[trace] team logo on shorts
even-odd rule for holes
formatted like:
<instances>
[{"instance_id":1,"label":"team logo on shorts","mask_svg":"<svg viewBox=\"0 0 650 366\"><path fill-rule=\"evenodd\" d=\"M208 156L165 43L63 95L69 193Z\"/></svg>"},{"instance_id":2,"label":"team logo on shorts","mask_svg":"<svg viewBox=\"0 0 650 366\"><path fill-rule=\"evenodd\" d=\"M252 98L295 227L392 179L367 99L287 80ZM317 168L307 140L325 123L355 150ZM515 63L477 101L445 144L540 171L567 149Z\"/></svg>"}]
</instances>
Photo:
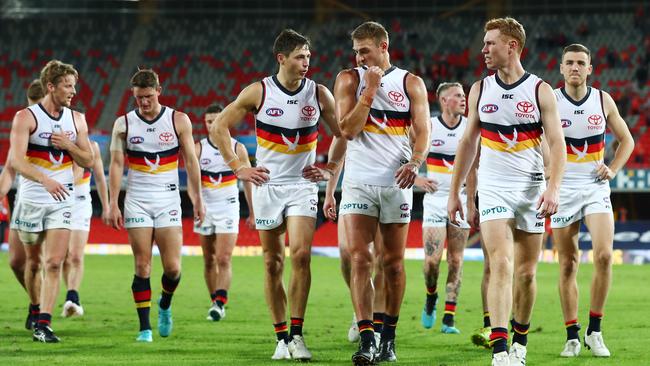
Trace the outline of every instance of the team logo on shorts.
<instances>
[{"instance_id":1,"label":"team logo on shorts","mask_svg":"<svg viewBox=\"0 0 650 366\"><path fill-rule=\"evenodd\" d=\"M144 138L140 136L134 136L130 138L129 141L132 144L139 144L144 142Z\"/></svg>"},{"instance_id":2,"label":"team logo on shorts","mask_svg":"<svg viewBox=\"0 0 650 366\"><path fill-rule=\"evenodd\" d=\"M311 206L312 205L317 205L317 200L312 198L313 199L310 199Z\"/></svg>"},{"instance_id":3,"label":"team logo on shorts","mask_svg":"<svg viewBox=\"0 0 650 366\"><path fill-rule=\"evenodd\" d=\"M504 213L507 211L506 207L502 206L498 206L490 208L481 211L481 216L484 216L497 213Z\"/></svg>"},{"instance_id":4,"label":"team logo on shorts","mask_svg":"<svg viewBox=\"0 0 650 366\"><path fill-rule=\"evenodd\" d=\"M71 217L71 212L65 212L62 214L64 216L62 217L69 218Z\"/></svg>"},{"instance_id":5,"label":"team logo on shorts","mask_svg":"<svg viewBox=\"0 0 650 366\"><path fill-rule=\"evenodd\" d=\"M233 220L231 219L227 219L225 222L226 225L228 226L232 226L233 224Z\"/></svg>"},{"instance_id":6,"label":"team logo on shorts","mask_svg":"<svg viewBox=\"0 0 650 366\"><path fill-rule=\"evenodd\" d=\"M403 211L408 211L410 206L408 203L404 203L400 205L400 209Z\"/></svg>"},{"instance_id":7,"label":"team logo on shorts","mask_svg":"<svg viewBox=\"0 0 650 366\"><path fill-rule=\"evenodd\" d=\"M200 163L203 165L207 165L211 163L211 160L207 158L202 158L204 159L201 159Z\"/></svg>"},{"instance_id":8,"label":"team logo on shorts","mask_svg":"<svg viewBox=\"0 0 650 366\"><path fill-rule=\"evenodd\" d=\"M435 140L432 140L432 146L436 146L435 147L441 146L445 144L444 140L437 139L433 139Z\"/></svg>"},{"instance_id":9,"label":"team logo on shorts","mask_svg":"<svg viewBox=\"0 0 650 366\"><path fill-rule=\"evenodd\" d=\"M282 109L278 108L268 108L265 113L269 116L272 117L277 117L282 116L284 112Z\"/></svg>"},{"instance_id":10,"label":"team logo on shorts","mask_svg":"<svg viewBox=\"0 0 650 366\"><path fill-rule=\"evenodd\" d=\"M170 216L177 216L178 212L177 210L170 210L169 213Z\"/></svg>"},{"instance_id":11,"label":"team logo on shorts","mask_svg":"<svg viewBox=\"0 0 650 366\"><path fill-rule=\"evenodd\" d=\"M603 199L604 203L608 204L612 203L610 201L610 198L608 197L603 197Z\"/></svg>"},{"instance_id":12,"label":"team logo on shorts","mask_svg":"<svg viewBox=\"0 0 650 366\"><path fill-rule=\"evenodd\" d=\"M537 219L544 219L545 217L546 216L540 213L537 213L536 216Z\"/></svg>"},{"instance_id":13,"label":"team logo on shorts","mask_svg":"<svg viewBox=\"0 0 650 366\"><path fill-rule=\"evenodd\" d=\"M487 104L481 107L481 112L486 113L493 113L497 111L499 109L497 105L493 104Z\"/></svg>"},{"instance_id":14,"label":"team logo on shorts","mask_svg":"<svg viewBox=\"0 0 650 366\"><path fill-rule=\"evenodd\" d=\"M572 122L570 120L566 119L561 119L561 124L562 128L567 128L571 126L572 124Z\"/></svg>"}]
</instances>

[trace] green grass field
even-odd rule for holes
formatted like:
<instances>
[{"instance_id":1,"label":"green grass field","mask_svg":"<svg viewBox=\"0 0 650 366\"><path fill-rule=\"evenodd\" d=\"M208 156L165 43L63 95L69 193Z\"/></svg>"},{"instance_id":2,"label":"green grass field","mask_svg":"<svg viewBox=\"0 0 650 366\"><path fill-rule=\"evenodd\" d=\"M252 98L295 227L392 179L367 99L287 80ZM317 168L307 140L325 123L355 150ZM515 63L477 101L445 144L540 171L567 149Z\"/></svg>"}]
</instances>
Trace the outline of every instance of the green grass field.
<instances>
[{"instance_id":1,"label":"green grass field","mask_svg":"<svg viewBox=\"0 0 650 366\"><path fill-rule=\"evenodd\" d=\"M80 293L86 314L83 318L63 319L59 317L64 291L59 297L53 327L62 339L61 344L43 344L32 342L30 333L23 328L28 300L7 266L7 253L0 253L1 302L0 307L0 365L67 365L277 365L283 363L269 361L275 345L273 330L263 296L262 257L238 257L233 260L234 274L226 320L216 323L205 321L209 301L202 274L202 260L198 257L184 257L183 262L183 278L173 301L174 327L172 336L166 339L156 336L157 311L152 308L153 344L138 344L134 341L138 328L130 287L132 276L132 258L128 256L86 256L86 275ZM605 339L613 355L612 359L594 359L586 349L578 359L561 359L558 355L564 344L565 335L557 291L558 265L541 264L538 276L539 291L529 338L528 365L635 365L648 364L644 349L650 337L648 266L615 265L613 285L603 323ZM420 261L407 261L407 288L397 331L397 352L400 365L490 365L490 352L473 346L469 341L470 332L483 324L479 288L483 263L471 262L465 264L463 284L457 314L457 326L463 332L460 336L439 334L439 319L432 330L425 330L420 326L419 317L424 296ZM346 335L352 313L348 291L341 278L337 259L314 257L313 262L313 280L305 326L306 341L314 356L313 363L324 365L348 365L357 345L348 343ZM580 320L585 327L591 266L586 264L580 271L579 282L581 286ZM160 265L156 257L152 285L156 298L160 290Z\"/></svg>"}]
</instances>

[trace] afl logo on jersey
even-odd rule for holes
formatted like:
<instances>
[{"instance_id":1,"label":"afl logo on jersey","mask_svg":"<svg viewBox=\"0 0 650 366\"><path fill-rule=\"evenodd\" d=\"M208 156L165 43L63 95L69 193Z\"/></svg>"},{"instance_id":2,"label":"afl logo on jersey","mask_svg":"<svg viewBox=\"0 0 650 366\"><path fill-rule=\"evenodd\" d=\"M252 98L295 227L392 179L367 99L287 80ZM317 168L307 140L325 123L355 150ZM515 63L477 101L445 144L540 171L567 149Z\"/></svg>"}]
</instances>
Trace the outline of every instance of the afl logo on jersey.
<instances>
[{"instance_id":1,"label":"afl logo on jersey","mask_svg":"<svg viewBox=\"0 0 650 366\"><path fill-rule=\"evenodd\" d=\"M283 115L283 110L278 108L268 108L265 113L269 116L272 117L278 117Z\"/></svg>"},{"instance_id":2,"label":"afl logo on jersey","mask_svg":"<svg viewBox=\"0 0 650 366\"><path fill-rule=\"evenodd\" d=\"M571 126L572 124L573 123L569 120L567 119L563 119L562 118L561 123L562 128L567 128Z\"/></svg>"},{"instance_id":3,"label":"afl logo on jersey","mask_svg":"<svg viewBox=\"0 0 650 366\"><path fill-rule=\"evenodd\" d=\"M201 159L200 163L203 165L207 165L211 163L211 160L207 158L203 158L205 159Z\"/></svg>"},{"instance_id":4,"label":"afl logo on jersey","mask_svg":"<svg viewBox=\"0 0 650 366\"><path fill-rule=\"evenodd\" d=\"M51 133L49 132L43 132L39 134L39 138L46 139L50 139L51 137Z\"/></svg>"},{"instance_id":5,"label":"afl logo on jersey","mask_svg":"<svg viewBox=\"0 0 650 366\"><path fill-rule=\"evenodd\" d=\"M493 113L497 111L499 109L497 105L493 104L487 104L481 107L481 112L486 113Z\"/></svg>"},{"instance_id":6,"label":"afl logo on jersey","mask_svg":"<svg viewBox=\"0 0 650 366\"><path fill-rule=\"evenodd\" d=\"M445 144L444 140L436 139L434 140L432 140L432 146L437 146L435 147L441 146Z\"/></svg>"},{"instance_id":7,"label":"afl logo on jersey","mask_svg":"<svg viewBox=\"0 0 650 366\"><path fill-rule=\"evenodd\" d=\"M130 138L129 141L132 144L139 144L144 142L144 138L140 136L134 136Z\"/></svg>"}]
</instances>

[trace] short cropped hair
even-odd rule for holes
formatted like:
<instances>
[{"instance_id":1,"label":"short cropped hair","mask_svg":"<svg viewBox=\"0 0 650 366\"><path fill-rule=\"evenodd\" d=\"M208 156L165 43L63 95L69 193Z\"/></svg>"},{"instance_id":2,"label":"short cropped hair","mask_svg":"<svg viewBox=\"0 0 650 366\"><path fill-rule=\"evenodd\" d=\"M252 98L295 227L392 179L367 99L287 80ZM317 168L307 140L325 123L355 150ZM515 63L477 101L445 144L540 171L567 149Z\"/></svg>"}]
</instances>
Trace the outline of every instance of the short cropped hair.
<instances>
[{"instance_id":1,"label":"short cropped hair","mask_svg":"<svg viewBox=\"0 0 650 366\"><path fill-rule=\"evenodd\" d=\"M130 82L132 87L147 88L151 87L152 88L158 88L160 85L158 74L152 69L139 69L132 77Z\"/></svg>"},{"instance_id":2,"label":"short cropped hair","mask_svg":"<svg viewBox=\"0 0 650 366\"><path fill-rule=\"evenodd\" d=\"M213 103L206 108L205 113L207 114L214 113L218 113L222 112L223 108L223 107L221 104L217 103Z\"/></svg>"},{"instance_id":3,"label":"short cropped hair","mask_svg":"<svg viewBox=\"0 0 650 366\"><path fill-rule=\"evenodd\" d=\"M73 75L78 80L78 73L73 65L64 63L58 60L51 60L45 65L41 71L40 76L40 81L43 88L47 88L48 83L55 85L61 81L61 79L68 75Z\"/></svg>"},{"instance_id":4,"label":"short cropped hair","mask_svg":"<svg viewBox=\"0 0 650 366\"><path fill-rule=\"evenodd\" d=\"M284 29L276 38L273 45L273 52L274 56L280 54L288 56L297 48L301 48L306 45L309 48L311 45L310 40L306 37L292 29Z\"/></svg>"},{"instance_id":5,"label":"short cropped hair","mask_svg":"<svg viewBox=\"0 0 650 366\"><path fill-rule=\"evenodd\" d=\"M440 99L441 94L445 91L453 87L460 87L462 90L462 85L458 82L444 82L440 84L439 85L436 90L436 94Z\"/></svg>"},{"instance_id":6,"label":"short cropped hair","mask_svg":"<svg viewBox=\"0 0 650 366\"><path fill-rule=\"evenodd\" d=\"M374 39L376 45L379 45L383 41L389 42L389 37L388 33L384 27L380 23L372 21L367 21L358 26L351 34L351 39L354 40Z\"/></svg>"},{"instance_id":7,"label":"short cropped hair","mask_svg":"<svg viewBox=\"0 0 650 366\"><path fill-rule=\"evenodd\" d=\"M509 37L517 41L519 46L519 52L523 51L526 40L526 36L525 31L521 23L513 18L507 17L505 18L497 18L489 20L485 25L484 30L486 32L491 30L498 29L503 36Z\"/></svg>"},{"instance_id":8,"label":"short cropped hair","mask_svg":"<svg viewBox=\"0 0 650 366\"><path fill-rule=\"evenodd\" d=\"M26 93L28 100L32 102L36 102L44 98L44 90L41 81L38 79L34 79L29 85Z\"/></svg>"},{"instance_id":9,"label":"short cropped hair","mask_svg":"<svg viewBox=\"0 0 650 366\"><path fill-rule=\"evenodd\" d=\"M585 53L588 57L589 61L591 58L590 50L585 46L581 44L576 43L567 46L563 49L562 56L563 57L566 53L571 52L581 52Z\"/></svg>"}]
</instances>

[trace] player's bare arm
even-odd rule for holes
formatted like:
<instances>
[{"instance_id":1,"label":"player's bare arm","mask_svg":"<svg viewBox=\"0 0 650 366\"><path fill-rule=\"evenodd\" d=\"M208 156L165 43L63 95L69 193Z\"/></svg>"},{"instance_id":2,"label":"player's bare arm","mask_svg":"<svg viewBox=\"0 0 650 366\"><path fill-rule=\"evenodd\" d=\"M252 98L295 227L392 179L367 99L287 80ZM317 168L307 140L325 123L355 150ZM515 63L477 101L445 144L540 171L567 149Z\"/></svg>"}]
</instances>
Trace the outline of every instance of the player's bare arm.
<instances>
[{"instance_id":1,"label":"player's bare arm","mask_svg":"<svg viewBox=\"0 0 650 366\"><path fill-rule=\"evenodd\" d=\"M450 188L448 207L449 220L455 225L460 225L456 218L456 214L458 211L463 219L464 217L460 196L460 192L461 184L466 181L467 176L477 155L478 140L480 135L480 122L478 112L478 98L480 93L481 81L477 81L472 85L468 99L468 110L467 127L462 137L459 142L456 155Z\"/></svg>"},{"instance_id":2,"label":"player's bare arm","mask_svg":"<svg viewBox=\"0 0 650 366\"><path fill-rule=\"evenodd\" d=\"M100 201L102 205L102 220L106 226L110 224L109 216L110 212L109 207L109 201L107 184L104 172L104 168L99 146L97 142L92 141L91 144L94 153L93 174L98 195Z\"/></svg>"},{"instance_id":3,"label":"player's bare arm","mask_svg":"<svg viewBox=\"0 0 650 366\"><path fill-rule=\"evenodd\" d=\"M333 176L335 171L341 163L347 147L347 140L342 138L338 123L336 118L334 97L330 91L322 85L318 85L318 89L321 112L321 117L328 127L334 137L330 145L328 153L328 161L327 166L323 169L319 168L314 165L310 165L303 170L303 177L313 182L328 180Z\"/></svg>"},{"instance_id":4,"label":"player's bare arm","mask_svg":"<svg viewBox=\"0 0 650 366\"><path fill-rule=\"evenodd\" d=\"M211 128L210 135L211 139L215 142L225 161L234 172L238 179L251 182L256 185L261 185L269 180L268 169L261 167L247 167L241 164L236 154L231 145L231 136L228 129L235 126L243 119L247 113L256 111L257 107L261 104L263 96L263 89L262 84L258 82L250 85L240 92L236 100L231 103L221 112Z\"/></svg>"},{"instance_id":5,"label":"player's bare arm","mask_svg":"<svg viewBox=\"0 0 650 366\"><path fill-rule=\"evenodd\" d=\"M244 194L245 198L249 211L249 215L246 220L246 223L249 229L255 229L255 217L252 199L252 183L248 181L243 181L244 189ZM243 144L239 143L236 146L236 153L239 160L244 167L250 168L251 166L249 156L247 152L246 148Z\"/></svg>"},{"instance_id":6,"label":"player's bare arm","mask_svg":"<svg viewBox=\"0 0 650 366\"><path fill-rule=\"evenodd\" d=\"M467 205L467 221L474 229L478 229L480 224L479 219L478 208L476 204L476 198L478 187L478 167L480 159L480 145L477 150L478 150L468 174L465 183L466 183Z\"/></svg>"},{"instance_id":7,"label":"player's bare arm","mask_svg":"<svg viewBox=\"0 0 650 366\"><path fill-rule=\"evenodd\" d=\"M193 206L193 217L196 222L202 223L205 215L205 209L202 198L200 184L200 168L197 156L195 152L191 122L187 114L176 111L175 126L179 139L180 151L183 157L187 174L187 182L188 194Z\"/></svg>"},{"instance_id":8,"label":"player's bare arm","mask_svg":"<svg viewBox=\"0 0 650 366\"><path fill-rule=\"evenodd\" d=\"M612 97L607 92L603 92L603 102L606 115L606 123L615 138L619 143L617 147L613 158L609 165L602 164L597 167L596 174L600 180L610 180L614 178L618 172L626 163L634 149L634 140L624 120L620 115L617 107Z\"/></svg>"},{"instance_id":9,"label":"player's bare arm","mask_svg":"<svg viewBox=\"0 0 650 366\"><path fill-rule=\"evenodd\" d=\"M123 225L123 219L118 203L124 168L124 155L126 147L125 141L126 137L126 126L125 117L119 117L115 122L112 133L111 143L110 147L111 159L109 167L109 217L110 225L116 229L121 229Z\"/></svg>"},{"instance_id":10,"label":"player's bare arm","mask_svg":"<svg viewBox=\"0 0 650 366\"><path fill-rule=\"evenodd\" d=\"M58 149L67 151L71 156L75 163L84 168L91 168L94 162L93 155L94 155L88 136L88 130L85 115L76 111L73 111L74 120L77 131L77 135L76 142L72 142L64 133L58 132L53 132L51 136L51 141L53 146Z\"/></svg>"},{"instance_id":11,"label":"player's bare arm","mask_svg":"<svg viewBox=\"0 0 650 366\"><path fill-rule=\"evenodd\" d=\"M7 194L11 188L13 182L15 178L15 171L10 163L11 159L9 155L0 175L0 200L4 198Z\"/></svg>"},{"instance_id":12,"label":"player's bare arm","mask_svg":"<svg viewBox=\"0 0 650 366\"><path fill-rule=\"evenodd\" d=\"M34 167L24 158L26 155L30 133L36 128L36 122L31 112L27 109L23 109L16 114L13 121L10 136L10 152L9 150L10 163L16 172L26 178L39 183L51 194L54 199L61 201L70 195L62 184L40 172Z\"/></svg>"},{"instance_id":13,"label":"player's bare arm","mask_svg":"<svg viewBox=\"0 0 650 366\"><path fill-rule=\"evenodd\" d=\"M410 98L411 127L414 132L415 140L413 144L413 151L411 160L406 164L402 165L395 174L397 185L402 189L412 187L417 176L418 171L425 159L426 154L430 147L430 116L428 98L425 84L421 78L410 74L406 78L406 91Z\"/></svg>"},{"instance_id":14,"label":"player's bare arm","mask_svg":"<svg viewBox=\"0 0 650 366\"><path fill-rule=\"evenodd\" d=\"M538 208L542 215L549 216L556 213L559 202L559 189L563 176L566 160L566 147L555 96L551 87L546 83L542 83L539 88L539 100L541 116L544 132L549 148L549 154L554 158L549 160L548 172L549 176L549 180L545 191L538 203Z\"/></svg>"},{"instance_id":15,"label":"player's bare arm","mask_svg":"<svg viewBox=\"0 0 650 366\"><path fill-rule=\"evenodd\" d=\"M366 88L364 90L358 101L355 94L359 84L358 75L355 70L351 69L340 72L337 76L334 89L334 95L336 102L336 113L341 132L344 137L349 140L357 136L363 129L367 119L375 95L380 85L381 79L383 72L379 67L374 66L369 68L364 75Z\"/></svg>"}]
</instances>

